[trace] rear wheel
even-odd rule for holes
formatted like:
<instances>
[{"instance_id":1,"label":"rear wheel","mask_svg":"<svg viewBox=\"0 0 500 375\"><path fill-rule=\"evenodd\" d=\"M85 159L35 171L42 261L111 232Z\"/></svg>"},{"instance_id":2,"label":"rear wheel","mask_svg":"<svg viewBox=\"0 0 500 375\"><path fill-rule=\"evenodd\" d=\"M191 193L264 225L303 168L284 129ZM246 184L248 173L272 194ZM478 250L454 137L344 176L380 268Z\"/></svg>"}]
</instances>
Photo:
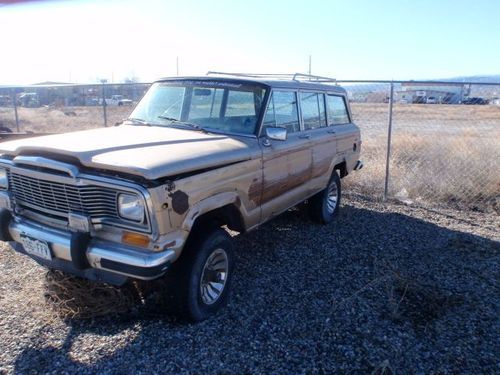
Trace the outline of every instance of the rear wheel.
<instances>
[{"instance_id":1,"label":"rear wheel","mask_svg":"<svg viewBox=\"0 0 500 375\"><path fill-rule=\"evenodd\" d=\"M341 182L338 173L334 170L326 188L309 199L308 204L308 211L310 216L313 221L324 224L330 223L334 219L338 212L341 198Z\"/></svg>"},{"instance_id":2,"label":"rear wheel","mask_svg":"<svg viewBox=\"0 0 500 375\"><path fill-rule=\"evenodd\" d=\"M188 242L180 259L173 265L174 301L176 305L176 310L181 316L193 321L203 321L228 304L229 292L233 271L233 248L231 238L227 232L220 228L207 230L200 229L194 233L193 240Z\"/></svg>"}]
</instances>

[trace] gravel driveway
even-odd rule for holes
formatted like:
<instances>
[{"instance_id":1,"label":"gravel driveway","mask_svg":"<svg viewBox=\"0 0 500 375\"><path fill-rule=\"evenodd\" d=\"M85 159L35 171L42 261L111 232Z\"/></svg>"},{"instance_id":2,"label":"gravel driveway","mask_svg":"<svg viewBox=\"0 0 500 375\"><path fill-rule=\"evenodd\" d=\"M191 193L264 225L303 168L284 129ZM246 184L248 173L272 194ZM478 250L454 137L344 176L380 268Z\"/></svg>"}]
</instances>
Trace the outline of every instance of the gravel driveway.
<instances>
[{"instance_id":1,"label":"gravel driveway","mask_svg":"<svg viewBox=\"0 0 500 375\"><path fill-rule=\"evenodd\" d=\"M14 254L3 245L0 250L0 373L75 373L146 373L159 372L182 373L296 373L342 371L385 373L496 373L500 372L499 291L499 218L494 215L446 210L438 211L396 203L380 204L353 195L345 199L339 218L330 226L318 226L305 219L298 210L289 211L261 228L237 239L237 272L230 306L214 318L196 325L187 324L161 314L161 304L154 299L133 308L128 315L113 313L95 319L61 319L44 297L46 271L27 258Z\"/></svg>"}]
</instances>

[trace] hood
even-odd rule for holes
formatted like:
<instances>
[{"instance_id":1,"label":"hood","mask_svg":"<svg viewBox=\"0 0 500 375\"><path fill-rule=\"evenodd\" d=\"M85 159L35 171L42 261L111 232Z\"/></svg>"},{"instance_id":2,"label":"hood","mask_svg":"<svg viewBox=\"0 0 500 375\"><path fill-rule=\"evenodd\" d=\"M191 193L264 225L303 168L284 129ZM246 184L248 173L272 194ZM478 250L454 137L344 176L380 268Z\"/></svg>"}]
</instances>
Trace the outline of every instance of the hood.
<instances>
[{"instance_id":1,"label":"hood","mask_svg":"<svg viewBox=\"0 0 500 375\"><path fill-rule=\"evenodd\" d=\"M168 127L123 125L121 126L30 138L0 143L0 153L15 156L25 153L31 155L49 153L70 156L78 159L83 166L104 169L137 175L150 180L241 161L250 159L252 155L252 144L256 144L256 140L249 138L239 138L216 134L208 134L196 131Z\"/></svg>"}]
</instances>

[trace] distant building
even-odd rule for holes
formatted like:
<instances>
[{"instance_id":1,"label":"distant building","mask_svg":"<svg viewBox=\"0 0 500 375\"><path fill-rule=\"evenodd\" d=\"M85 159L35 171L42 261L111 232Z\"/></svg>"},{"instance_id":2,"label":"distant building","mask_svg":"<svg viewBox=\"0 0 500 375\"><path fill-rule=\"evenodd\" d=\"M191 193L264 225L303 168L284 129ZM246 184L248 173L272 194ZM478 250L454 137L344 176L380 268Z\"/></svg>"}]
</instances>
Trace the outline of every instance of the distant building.
<instances>
[{"instance_id":1,"label":"distant building","mask_svg":"<svg viewBox=\"0 0 500 375\"><path fill-rule=\"evenodd\" d=\"M465 96L469 95L470 90L470 86L460 83L437 83L429 82L425 83L403 82L401 85L401 91L396 92L396 98L398 102L415 103L426 103L430 97L434 99L436 103L452 104L456 104L461 102Z\"/></svg>"}]
</instances>

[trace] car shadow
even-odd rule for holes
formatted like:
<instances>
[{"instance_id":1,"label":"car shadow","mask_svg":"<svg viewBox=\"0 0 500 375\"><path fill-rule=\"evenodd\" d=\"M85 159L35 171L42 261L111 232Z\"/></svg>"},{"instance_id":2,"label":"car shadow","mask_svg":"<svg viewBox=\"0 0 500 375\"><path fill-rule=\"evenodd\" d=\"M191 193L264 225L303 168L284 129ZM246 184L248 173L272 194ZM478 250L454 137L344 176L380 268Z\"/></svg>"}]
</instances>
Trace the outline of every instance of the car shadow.
<instances>
[{"instance_id":1,"label":"car shadow","mask_svg":"<svg viewBox=\"0 0 500 375\"><path fill-rule=\"evenodd\" d=\"M44 339L51 327L43 327L30 345L17 356L14 367L16 373L38 372L109 372L114 373L191 371L201 368L208 372L279 371L292 365L290 358L307 363L313 362L325 371L343 363L355 370L374 371L376 367L367 348L374 346L383 353L380 358L389 358L395 368L402 370L409 356L421 355L419 351L442 353L441 342L435 337L444 335L461 336L459 320L469 319L479 333L494 330L494 318L488 299L497 292L495 263L500 251L499 243L482 237L448 229L420 219L394 212L379 212L346 204L333 224L322 226L311 223L300 210L290 210L258 229L235 239L237 275L234 279L231 305L212 319L198 324L190 324L163 313L163 304L153 297L125 314L111 313L103 317L86 320L69 320L63 342L55 346ZM109 352L85 362L75 358L73 351L78 349L82 337L93 336L97 343L112 341L133 327L134 333L122 347L105 346ZM474 356L477 345L462 336L456 343L464 353ZM248 367L250 359L259 351L261 355L274 357L274 369L255 360L254 367ZM445 354L440 354L444 368L456 366ZM354 362L345 355L347 348L364 360ZM386 344L392 340L403 346L398 348ZM419 342L417 347L413 341L400 339L408 336ZM86 349L93 353L100 351L91 345ZM252 346L252 342L261 342L259 349Z\"/></svg>"}]
</instances>

